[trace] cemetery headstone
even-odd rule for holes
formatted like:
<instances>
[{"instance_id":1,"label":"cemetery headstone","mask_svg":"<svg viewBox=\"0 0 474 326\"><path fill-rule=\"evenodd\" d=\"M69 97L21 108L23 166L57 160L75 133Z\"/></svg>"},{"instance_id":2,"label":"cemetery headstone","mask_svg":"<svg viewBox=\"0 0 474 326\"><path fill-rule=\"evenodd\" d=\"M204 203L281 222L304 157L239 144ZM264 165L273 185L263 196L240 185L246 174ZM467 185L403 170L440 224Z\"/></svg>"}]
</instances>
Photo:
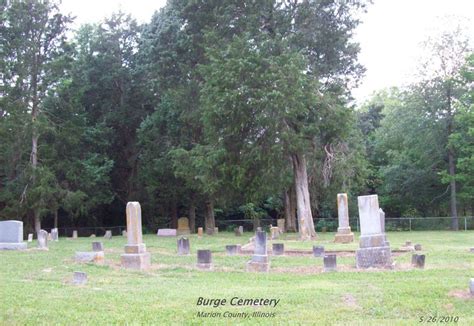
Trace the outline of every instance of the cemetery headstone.
<instances>
[{"instance_id":1,"label":"cemetery headstone","mask_svg":"<svg viewBox=\"0 0 474 326\"><path fill-rule=\"evenodd\" d=\"M75 252L75 261L81 263L88 263L103 264L104 262L104 252L102 251L93 251L91 252Z\"/></svg>"},{"instance_id":2,"label":"cemetery headstone","mask_svg":"<svg viewBox=\"0 0 474 326\"><path fill-rule=\"evenodd\" d=\"M282 243L273 243L272 246L272 251L273 255L283 255L284 253L284 244Z\"/></svg>"},{"instance_id":3,"label":"cemetery headstone","mask_svg":"<svg viewBox=\"0 0 474 326\"><path fill-rule=\"evenodd\" d=\"M336 259L337 261L337 257L335 254L331 254L329 255L325 255L323 259L324 266L324 270L325 272L336 271L337 269L337 264Z\"/></svg>"},{"instance_id":4,"label":"cemetery headstone","mask_svg":"<svg viewBox=\"0 0 474 326\"><path fill-rule=\"evenodd\" d=\"M257 227L257 230L255 231L260 232L262 231L262 227Z\"/></svg>"},{"instance_id":5,"label":"cemetery headstone","mask_svg":"<svg viewBox=\"0 0 474 326\"><path fill-rule=\"evenodd\" d=\"M213 235L215 232L215 228L206 228L206 234L209 235Z\"/></svg>"},{"instance_id":6,"label":"cemetery headstone","mask_svg":"<svg viewBox=\"0 0 474 326\"><path fill-rule=\"evenodd\" d=\"M247 271L256 272L269 272L270 263L267 252L266 232L262 231L257 231L255 236L254 245L254 254L249 262L247 262Z\"/></svg>"},{"instance_id":7,"label":"cemetery headstone","mask_svg":"<svg viewBox=\"0 0 474 326\"><path fill-rule=\"evenodd\" d=\"M95 234L91 234L90 237L91 238L95 238L97 236Z\"/></svg>"},{"instance_id":8,"label":"cemetery headstone","mask_svg":"<svg viewBox=\"0 0 474 326\"><path fill-rule=\"evenodd\" d=\"M104 239L110 240L112 237L112 231L110 230L106 230L104 237Z\"/></svg>"},{"instance_id":9,"label":"cemetery headstone","mask_svg":"<svg viewBox=\"0 0 474 326\"><path fill-rule=\"evenodd\" d=\"M212 255L210 250L198 250L197 253L197 266L200 270L201 269L207 270L212 269Z\"/></svg>"},{"instance_id":10,"label":"cemetery headstone","mask_svg":"<svg viewBox=\"0 0 474 326\"><path fill-rule=\"evenodd\" d=\"M177 235L188 235L190 234L189 219L186 217L182 217L178 219L178 224Z\"/></svg>"},{"instance_id":11,"label":"cemetery headstone","mask_svg":"<svg viewBox=\"0 0 474 326\"><path fill-rule=\"evenodd\" d=\"M173 237L177 235L177 230L175 229L158 229L157 236L160 237ZM128 230L127 234L129 232Z\"/></svg>"},{"instance_id":12,"label":"cemetery headstone","mask_svg":"<svg viewBox=\"0 0 474 326\"><path fill-rule=\"evenodd\" d=\"M58 233L58 229L57 228L53 228L51 231L51 236L53 241L58 241L59 239Z\"/></svg>"},{"instance_id":13,"label":"cemetery headstone","mask_svg":"<svg viewBox=\"0 0 474 326\"><path fill-rule=\"evenodd\" d=\"M214 233L217 234L219 233L219 228L217 227L214 228Z\"/></svg>"},{"instance_id":14,"label":"cemetery headstone","mask_svg":"<svg viewBox=\"0 0 474 326\"><path fill-rule=\"evenodd\" d=\"M103 243L101 242L92 242L92 249L95 253L96 252L104 251Z\"/></svg>"},{"instance_id":15,"label":"cemetery headstone","mask_svg":"<svg viewBox=\"0 0 474 326\"><path fill-rule=\"evenodd\" d=\"M177 240L178 255L189 255L190 253L190 243L188 238L187 238L182 237Z\"/></svg>"},{"instance_id":16,"label":"cemetery headstone","mask_svg":"<svg viewBox=\"0 0 474 326\"><path fill-rule=\"evenodd\" d=\"M127 237L127 231L125 230L122 231L122 236L125 237Z\"/></svg>"},{"instance_id":17,"label":"cemetery headstone","mask_svg":"<svg viewBox=\"0 0 474 326\"><path fill-rule=\"evenodd\" d=\"M32 242L33 240L33 235L34 234L30 233L28 235L28 242Z\"/></svg>"},{"instance_id":18,"label":"cemetery headstone","mask_svg":"<svg viewBox=\"0 0 474 326\"><path fill-rule=\"evenodd\" d=\"M339 243L349 243L354 241L354 235L351 231L351 228L349 224L349 212L347 194L345 193L337 194L338 221L338 227L334 242Z\"/></svg>"},{"instance_id":19,"label":"cemetery headstone","mask_svg":"<svg viewBox=\"0 0 474 326\"><path fill-rule=\"evenodd\" d=\"M425 264L425 255L413 254L412 257L412 265L417 268L424 268Z\"/></svg>"},{"instance_id":20,"label":"cemetery headstone","mask_svg":"<svg viewBox=\"0 0 474 326\"><path fill-rule=\"evenodd\" d=\"M47 238L49 242L53 240L52 237L51 233L48 233Z\"/></svg>"},{"instance_id":21,"label":"cemetery headstone","mask_svg":"<svg viewBox=\"0 0 474 326\"><path fill-rule=\"evenodd\" d=\"M471 278L470 281L470 292L471 296L474 296L474 278Z\"/></svg>"},{"instance_id":22,"label":"cemetery headstone","mask_svg":"<svg viewBox=\"0 0 474 326\"><path fill-rule=\"evenodd\" d=\"M87 275L85 272L81 272L75 271L73 275L73 284L78 285L85 285L87 282Z\"/></svg>"},{"instance_id":23,"label":"cemetery headstone","mask_svg":"<svg viewBox=\"0 0 474 326\"><path fill-rule=\"evenodd\" d=\"M285 219L277 219L277 227L279 228L280 232L280 233L284 233L286 231L285 226Z\"/></svg>"},{"instance_id":24,"label":"cemetery headstone","mask_svg":"<svg viewBox=\"0 0 474 326\"><path fill-rule=\"evenodd\" d=\"M73 234L72 238L75 239L79 238L78 237L78 231L77 230L73 230Z\"/></svg>"},{"instance_id":25,"label":"cemetery headstone","mask_svg":"<svg viewBox=\"0 0 474 326\"><path fill-rule=\"evenodd\" d=\"M238 254L238 249L237 245L226 245L226 251L227 255L231 256L234 255Z\"/></svg>"},{"instance_id":26,"label":"cemetery headstone","mask_svg":"<svg viewBox=\"0 0 474 326\"><path fill-rule=\"evenodd\" d=\"M270 230L271 234L271 238L272 240L280 238L279 237L280 233L280 229L277 227L271 227Z\"/></svg>"},{"instance_id":27,"label":"cemetery headstone","mask_svg":"<svg viewBox=\"0 0 474 326\"><path fill-rule=\"evenodd\" d=\"M325 251L324 246L313 246L313 256L316 257L323 257L325 253Z\"/></svg>"},{"instance_id":28,"label":"cemetery headstone","mask_svg":"<svg viewBox=\"0 0 474 326\"><path fill-rule=\"evenodd\" d=\"M202 237L203 235L203 228L202 227L198 227L198 232L197 233L198 237Z\"/></svg>"},{"instance_id":29,"label":"cemetery headstone","mask_svg":"<svg viewBox=\"0 0 474 326\"><path fill-rule=\"evenodd\" d=\"M377 195L370 195L368 196L359 196L358 201L360 225L361 235L359 241L359 248L356 252L356 267L361 268L377 267L392 268L392 259L390 246L388 244L385 234L382 230L379 208L378 197Z\"/></svg>"},{"instance_id":30,"label":"cemetery headstone","mask_svg":"<svg viewBox=\"0 0 474 326\"><path fill-rule=\"evenodd\" d=\"M127 244L125 247L125 254L121 254L121 265L125 268L141 270L144 270L149 268L151 264L151 257L150 253L146 252L146 246L143 242L142 233L142 224L141 207L139 202L128 202L126 208L127 230Z\"/></svg>"},{"instance_id":31,"label":"cemetery headstone","mask_svg":"<svg viewBox=\"0 0 474 326\"><path fill-rule=\"evenodd\" d=\"M470 250L471 253L474 253L474 247L471 247Z\"/></svg>"},{"instance_id":32,"label":"cemetery headstone","mask_svg":"<svg viewBox=\"0 0 474 326\"><path fill-rule=\"evenodd\" d=\"M382 208L379 208L379 212L381 228L382 232L385 233L385 213Z\"/></svg>"},{"instance_id":33,"label":"cemetery headstone","mask_svg":"<svg viewBox=\"0 0 474 326\"><path fill-rule=\"evenodd\" d=\"M23 222L14 220L9 220L5 221L0 221L0 250L18 250L27 249L27 244L23 242Z\"/></svg>"},{"instance_id":34,"label":"cemetery headstone","mask_svg":"<svg viewBox=\"0 0 474 326\"><path fill-rule=\"evenodd\" d=\"M48 250L48 232L44 230L40 230L37 234L38 248L44 250Z\"/></svg>"},{"instance_id":35,"label":"cemetery headstone","mask_svg":"<svg viewBox=\"0 0 474 326\"><path fill-rule=\"evenodd\" d=\"M414 248L416 251L421 251L422 249L422 248L421 244L416 244L415 243Z\"/></svg>"},{"instance_id":36,"label":"cemetery headstone","mask_svg":"<svg viewBox=\"0 0 474 326\"><path fill-rule=\"evenodd\" d=\"M243 226L240 226L234 229L235 235L236 236L242 236L243 234Z\"/></svg>"}]
</instances>

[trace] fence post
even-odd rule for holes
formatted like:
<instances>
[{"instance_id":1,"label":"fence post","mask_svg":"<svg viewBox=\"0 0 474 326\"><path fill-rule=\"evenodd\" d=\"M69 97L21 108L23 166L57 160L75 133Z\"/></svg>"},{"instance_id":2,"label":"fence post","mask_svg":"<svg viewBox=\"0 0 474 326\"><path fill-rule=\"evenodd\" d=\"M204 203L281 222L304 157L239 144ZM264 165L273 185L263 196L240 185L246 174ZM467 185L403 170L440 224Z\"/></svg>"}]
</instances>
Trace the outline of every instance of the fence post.
<instances>
[{"instance_id":1,"label":"fence post","mask_svg":"<svg viewBox=\"0 0 474 326\"><path fill-rule=\"evenodd\" d=\"M467 230L467 217L464 217L464 220L465 224L464 222L465 230L466 232Z\"/></svg>"},{"instance_id":2,"label":"fence post","mask_svg":"<svg viewBox=\"0 0 474 326\"><path fill-rule=\"evenodd\" d=\"M412 231L412 225L411 216L409 219L409 231Z\"/></svg>"}]
</instances>

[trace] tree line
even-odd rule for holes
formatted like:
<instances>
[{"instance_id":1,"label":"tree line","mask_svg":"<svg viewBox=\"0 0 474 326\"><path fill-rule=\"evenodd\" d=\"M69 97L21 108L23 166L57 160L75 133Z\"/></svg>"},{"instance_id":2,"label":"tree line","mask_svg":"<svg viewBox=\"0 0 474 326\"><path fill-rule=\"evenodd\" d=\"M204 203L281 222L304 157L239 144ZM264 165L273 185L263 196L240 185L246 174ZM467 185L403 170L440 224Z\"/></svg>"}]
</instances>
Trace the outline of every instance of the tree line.
<instances>
[{"instance_id":1,"label":"tree line","mask_svg":"<svg viewBox=\"0 0 474 326\"><path fill-rule=\"evenodd\" d=\"M470 170L473 151L473 55L468 42L457 35L434 44L434 54L443 64L410 88L381 91L359 108L354 108L350 91L365 71L356 59L360 46L351 38L369 1L359 0L269 1L223 1L169 0L165 7L156 12L148 23L140 24L120 11L100 23L83 25L72 32L73 18L60 12L56 1L7 1L1 3L0 43L0 216L4 219L22 219L28 228L40 229L42 222L52 226L122 225L127 201L141 201L145 223L151 229L165 225L175 227L179 216L188 216L192 230L199 224L213 231L216 219L228 219L236 216L251 219L256 227L262 217L284 217L289 231L298 231L303 239L315 236L315 222L334 215L336 193L345 192L351 197L351 212L356 215L355 197L365 193L378 193L388 216L458 215L457 207L465 214L472 214L473 175Z\"/></svg>"}]
</instances>

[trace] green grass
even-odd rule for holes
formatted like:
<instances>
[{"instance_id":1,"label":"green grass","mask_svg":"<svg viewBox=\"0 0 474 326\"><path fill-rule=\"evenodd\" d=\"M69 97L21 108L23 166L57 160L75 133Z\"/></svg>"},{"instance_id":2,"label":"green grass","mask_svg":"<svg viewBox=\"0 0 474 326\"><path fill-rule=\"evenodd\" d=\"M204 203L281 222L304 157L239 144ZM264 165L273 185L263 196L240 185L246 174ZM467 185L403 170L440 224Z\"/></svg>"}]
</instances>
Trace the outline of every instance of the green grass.
<instances>
[{"instance_id":1,"label":"green grass","mask_svg":"<svg viewBox=\"0 0 474 326\"><path fill-rule=\"evenodd\" d=\"M159 238L153 235L146 235L144 240L152 256L152 269L144 273L121 269L119 263L126 239L114 236L112 240L94 239L104 242L106 259L105 266L74 263L74 251L90 251L92 238L73 240L62 238L56 243L50 243L50 251L0 251L0 324L13 325L57 324L68 325L151 324L157 325L218 324L296 325L301 324L330 325L406 325L419 324L420 317L437 316L458 316L460 325L474 325L474 299L468 297L468 281L474 274L474 254L468 252L474 245L474 232L399 232L387 233L392 249L398 248L407 240L422 244L426 259L426 267L423 271L409 268L410 252L394 257L398 267L394 270L382 271L359 271L354 268L355 257L338 257L339 273L319 273L323 260L311 257L271 257L272 272L265 274L246 273L245 267L248 256L225 256L225 244L245 244L253 234L247 233L241 238L228 232L199 239L194 235L190 236L192 255L184 257L176 256L176 238ZM195 304L200 297L230 300L234 297L281 299L277 307L200 307ZM276 313L274 318L211 318L197 317L197 311L212 312L265 312ZM213 272L195 270L196 249L212 249L215 268ZM333 244L334 233L321 234L316 244L323 244L327 250L357 249L357 244ZM87 272L89 280L86 286L74 286L70 284L74 270ZM313 243L284 240L286 248L311 249ZM29 244L30 249L36 246L34 242Z\"/></svg>"}]
</instances>

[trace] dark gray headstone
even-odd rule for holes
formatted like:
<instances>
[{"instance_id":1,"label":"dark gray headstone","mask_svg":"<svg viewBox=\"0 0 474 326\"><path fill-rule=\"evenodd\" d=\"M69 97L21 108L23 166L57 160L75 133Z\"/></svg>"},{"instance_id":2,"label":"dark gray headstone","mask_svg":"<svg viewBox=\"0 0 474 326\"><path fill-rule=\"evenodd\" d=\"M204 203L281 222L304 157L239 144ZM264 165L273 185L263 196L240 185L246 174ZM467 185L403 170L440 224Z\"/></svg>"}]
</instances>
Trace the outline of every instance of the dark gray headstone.
<instances>
[{"instance_id":1,"label":"dark gray headstone","mask_svg":"<svg viewBox=\"0 0 474 326\"><path fill-rule=\"evenodd\" d=\"M198 262L197 263L197 267L203 269L210 269L212 266L212 258L211 251L209 250L198 250L197 253L197 258Z\"/></svg>"},{"instance_id":2,"label":"dark gray headstone","mask_svg":"<svg viewBox=\"0 0 474 326\"><path fill-rule=\"evenodd\" d=\"M471 247L470 250L471 253L474 253L474 247Z\"/></svg>"},{"instance_id":3,"label":"dark gray headstone","mask_svg":"<svg viewBox=\"0 0 474 326\"><path fill-rule=\"evenodd\" d=\"M257 255L267 255L267 249L266 236L266 232L262 231L258 231L256 232L255 241L255 245L254 254Z\"/></svg>"},{"instance_id":4,"label":"dark gray headstone","mask_svg":"<svg viewBox=\"0 0 474 326\"><path fill-rule=\"evenodd\" d=\"M185 238L183 237L177 240L178 255L189 255L190 253L190 243L188 238Z\"/></svg>"},{"instance_id":5,"label":"dark gray headstone","mask_svg":"<svg viewBox=\"0 0 474 326\"><path fill-rule=\"evenodd\" d=\"M313 256L316 257L323 257L325 252L324 247L325 246L313 246Z\"/></svg>"},{"instance_id":6,"label":"dark gray headstone","mask_svg":"<svg viewBox=\"0 0 474 326\"><path fill-rule=\"evenodd\" d=\"M37 234L38 246L38 248L43 249L48 249L48 232L44 230L40 230Z\"/></svg>"},{"instance_id":7,"label":"dark gray headstone","mask_svg":"<svg viewBox=\"0 0 474 326\"><path fill-rule=\"evenodd\" d=\"M110 230L106 230L104 237L106 239L110 240L112 237L112 231Z\"/></svg>"},{"instance_id":8,"label":"dark gray headstone","mask_svg":"<svg viewBox=\"0 0 474 326\"><path fill-rule=\"evenodd\" d=\"M214 235L215 229L216 228L206 228L206 234L209 235Z\"/></svg>"},{"instance_id":9,"label":"dark gray headstone","mask_svg":"<svg viewBox=\"0 0 474 326\"><path fill-rule=\"evenodd\" d=\"M323 260L324 264L324 271L327 272L331 271L335 271L337 270L336 255L332 254L324 256Z\"/></svg>"},{"instance_id":10,"label":"dark gray headstone","mask_svg":"<svg viewBox=\"0 0 474 326\"><path fill-rule=\"evenodd\" d=\"M273 255L283 255L284 253L284 244L282 243L273 243L272 248Z\"/></svg>"},{"instance_id":11,"label":"dark gray headstone","mask_svg":"<svg viewBox=\"0 0 474 326\"><path fill-rule=\"evenodd\" d=\"M92 250L95 252L104 251L103 243L101 242L92 242Z\"/></svg>"},{"instance_id":12,"label":"dark gray headstone","mask_svg":"<svg viewBox=\"0 0 474 326\"><path fill-rule=\"evenodd\" d=\"M79 272L75 271L73 277L73 284L78 285L85 285L87 282L87 274L83 272Z\"/></svg>"},{"instance_id":13,"label":"dark gray headstone","mask_svg":"<svg viewBox=\"0 0 474 326\"><path fill-rule=\"evenodd\" d=\"M422 249L422 248L421 244L416 244L415 243L414 248L416 251L421 251Z\"/></svg>"},{"instance_id":14,"label":"dark gray headstone","mask_svg":"<svg viewBox=\"0 0 474 326\"><path fill-rule=\"evenodd\" d=\"M226 245L226 251L227 255L234 255L238 254L238 246L236 245Z\"/></svg>"},{"instance_id":15,"label":"dark gray headstone","mask_svg":"<svg viewBox=\"0 0 474 326\"><path fill-rule=\"evenodd\" d=\"M412 254L412 263L414 267L419 268L424 268L425 264L425 255Z\"/></svg>"}]
</instances>

